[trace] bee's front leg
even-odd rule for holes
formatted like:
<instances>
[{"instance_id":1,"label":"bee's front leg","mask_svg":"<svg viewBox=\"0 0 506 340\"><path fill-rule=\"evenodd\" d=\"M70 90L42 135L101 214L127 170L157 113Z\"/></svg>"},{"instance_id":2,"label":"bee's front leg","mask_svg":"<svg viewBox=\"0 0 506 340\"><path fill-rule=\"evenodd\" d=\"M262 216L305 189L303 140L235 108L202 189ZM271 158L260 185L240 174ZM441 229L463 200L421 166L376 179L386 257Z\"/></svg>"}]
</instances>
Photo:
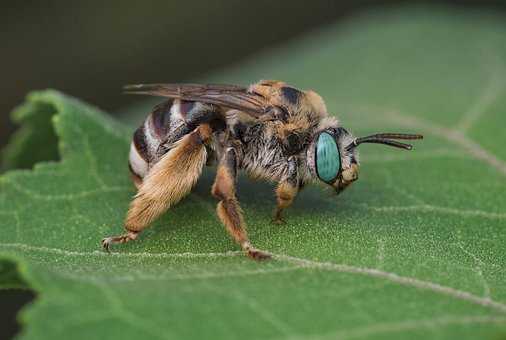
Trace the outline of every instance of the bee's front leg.
<instances>
[{"instance_id":1,"label":"bee's front leg","mask_svg":"<svg viewBox=\"0 0 506 340\"><path fill-rule=\"evenodd\" d=\"M285 222L282 217L282 212L292 204L299 190L298 168L298 164L296 156L291 156L288 160L288 174L286 178L278 184L277 188L276 188L277 206L274 213L273 219L273 223L278 224L284 224Z\"/></svg>"},{"instance_id":2,"label":"bee's front leg","mask_svg":"<svg viewBox=\"0 0 506 340\"><path fill-rule=\"evenodd\" d=\"M256 260L261 260L270 258L269 254L253 247L250 242L247 235L241 209L235 193L236 180L237 174L237 156L234 147L228 147L225 152L219 164L215 181L212 188L212 193L216 198L220 200L217 206L217 214L227 230L237 243L239 243L248 256Z\"/></svg>"}]
</instances>

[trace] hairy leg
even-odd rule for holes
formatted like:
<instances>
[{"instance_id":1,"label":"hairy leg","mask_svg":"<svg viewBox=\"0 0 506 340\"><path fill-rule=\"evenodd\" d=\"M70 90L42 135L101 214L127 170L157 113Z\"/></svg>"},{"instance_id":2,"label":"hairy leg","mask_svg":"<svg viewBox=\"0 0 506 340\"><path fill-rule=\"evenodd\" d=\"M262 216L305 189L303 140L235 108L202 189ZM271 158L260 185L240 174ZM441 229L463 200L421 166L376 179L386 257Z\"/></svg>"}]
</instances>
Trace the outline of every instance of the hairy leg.
<instances>
[{"instance_id":1,"label":"hairy leg","mask_svg":"<svg viewBox=\"0 0 506 340\"><path fill-rule=\"evenodd\" d=\"M283 218L283 211L291 205L298 192L298 187L294 185L287 181L279 183L276 189L277 205L274 215L273 219L273 223L278 224L284 224L285 222Z\"/></svg>"},{"instance_id":2,"label":"hairy leg","mask_svg":"<svg viewBox=\"0 0 506 340\"><path fill-rule=\"evenodd\" d=\"M285 222L282 217L283 211L291 205L299 190L298 167L297 159L294 155L288 158L288 173L286 178L278 184L276 190L277 206L273 218L273 222L277 224L284 224Z\"/></svg>"},{"instance_id":3,"label":"hairy leg","mask_svg":"<svg viewBox=\"0 0 506 340\"><path fill-rule=\"evenodd\" d=\"M250 243L245 228L245 224L240 206L235 194L236 179L237 173L237 159L235 150L229 146L219 164L216 177L215 182L212 188L212 193L219 201L217 208L217 213L221 221L229 233L233 238L242 248L247 254L250 257L257 260L261 260L269 258L269 254L254 248Z\"/></svg>"},{"instance_id":4,"label":"hairy leg","mask_svg":"<svg viewBox=\"0 0 506 340\"><path fill-rule=\"evenodd\" d=\"M108 251L110 244L127 242L136 238L140 232L146 228L158 217L172 205L176 203L188 194L200 176L201 172L206 160L205 142L210 139L212 131L208 124L204 124L185 136L166 154L155 164L140 184L138 192L131 203L126 218L124 226L128 233L122 235L109 237L102 240L103 247Z\"/></svg>"}]
</instances>

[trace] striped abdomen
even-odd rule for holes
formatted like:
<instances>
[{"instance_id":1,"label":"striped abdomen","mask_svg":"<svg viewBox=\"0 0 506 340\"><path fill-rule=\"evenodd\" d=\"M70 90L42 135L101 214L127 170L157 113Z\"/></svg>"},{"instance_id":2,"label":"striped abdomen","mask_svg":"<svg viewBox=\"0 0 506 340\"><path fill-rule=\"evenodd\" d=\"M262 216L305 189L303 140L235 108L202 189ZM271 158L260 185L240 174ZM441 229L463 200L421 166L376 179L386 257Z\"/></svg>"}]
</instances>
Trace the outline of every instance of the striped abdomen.
<instances>
[{"instance_id":1,"label":"striped abdomen","mask_svg":"<svg viewBox=\"0 0 506 340\"><path fill-rule=\"evenodd\" d=\"M170 150L171 146L185 135L195 129L200 123L209 121L215 119L221 119L215 106L194 102L177 100L168 100L156 106L146 119L143 124L135 131L131 145L129 159L129 166L137 185L146 176L150 169L164 154Z\"/></svg>"}]
</instances>

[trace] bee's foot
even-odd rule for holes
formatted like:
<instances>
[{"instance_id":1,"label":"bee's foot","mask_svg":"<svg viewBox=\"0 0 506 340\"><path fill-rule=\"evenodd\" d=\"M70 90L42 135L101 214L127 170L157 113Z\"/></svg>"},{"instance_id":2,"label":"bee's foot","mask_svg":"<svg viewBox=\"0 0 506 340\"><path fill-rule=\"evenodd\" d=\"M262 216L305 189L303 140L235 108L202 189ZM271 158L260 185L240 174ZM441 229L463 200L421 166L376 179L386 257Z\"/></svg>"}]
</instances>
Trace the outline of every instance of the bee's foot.
<instances>
[{"instance_id":1,"label":"bee's foot","mask_svg":"<svg viewBox=\"0 0 506 340\"><path fill-rule=\"evenodd\" d=\"M110 252L110 245L112 244L121 243L125 243L129 241L134 240L138 237L138 232L134 232L130 231L128 233L121 235L117 236L113 236L102 239L101 243L103 248L106 252Z\"/></svg>"},{"instance_id":2,"label":"bee's foot","mask_svg":"<svg viewBox=\"0 0 506 340\"><path fill-rule=\"evenodd\" d=\"M249 241L244 241L241 245L242 249L246 252L247 256L255 260L259 261L268 259L272 257L268 252L260 251L262 250L257 249L250 244Z\"/></svg>"},{"instance_id":3,"label":"bee's foot","mask_svg":"<svg viewBox=\"0 0 506 340\"><path fill-rule=\"evenodd\" d=\"M273 218L272 221L272 223L278 225L282 225L286 224L286 221L284 219L280 218Z\"/></svg>"},{"instance_id":4,"label":"bee's foot","mask_svg":"<svg viewBox=\"0 0 506 340\"><path fill-rule=\"evenodd\" d=\"M267 252L259 250L255 248L250 248L247 252L248 257L249 257L252 259L259 261L267 260L271 258L273 256Z\"/></svg>"}]
</instances>

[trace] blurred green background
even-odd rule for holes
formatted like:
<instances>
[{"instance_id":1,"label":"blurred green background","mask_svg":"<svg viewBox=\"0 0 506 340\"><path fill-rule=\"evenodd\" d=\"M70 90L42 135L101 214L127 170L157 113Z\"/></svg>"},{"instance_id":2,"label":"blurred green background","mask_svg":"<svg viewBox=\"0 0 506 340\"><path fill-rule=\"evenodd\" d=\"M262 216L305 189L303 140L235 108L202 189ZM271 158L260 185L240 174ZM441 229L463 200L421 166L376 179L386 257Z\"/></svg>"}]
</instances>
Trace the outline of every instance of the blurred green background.
<instances>
[{"instance_id":1,"label":"blurred green background","mask_svg":"<svg viewBox=\"0 0 506 340\"><path fill-rule=\"evenodd\" d=\"M213 70L228 66L262 50L276 45L307 31L328 23L374 3L374 1L285 1L219 1L76 1L72 2L52 1L10 2L8 6L3 5L0 35L1 53L0 73L3 79L0 83L2 98L0 102L0 144L5 143L8 134L12 129L8 122L8 114L12 107L20 103L27 92L34 89L55 88L95 104L112 113L139 98L121 95L121 88L123 84L141 82L173 82L188 81Z\"/></svg>"},{"instance_id":2,"label":"blurred green background","mask_svg":"<svg viewBox=\"0 0 506 340\"><path fill-rule=\"evenodd\" d=\"M2 95L0 102L0 145L4 144L13 129L8 117L12 108L21 102L27 92L34 89L55 88L95 104L112 113L137 99L121 95L121 85L138 82L176 82L193 80L201 75L235 63L262 50L268 49L307 32L339 20L347 20L362 10L378 10L384 7L410 4L415 1L358 0L354 1L299 1L237 1L229 0L207 1L71 1L42 1L2 2L0 14L0 73L2 77L0 88ZM434 1L430 3L442 3L479 10L485 7L494 10L504 10L504 1L471 0L455 1Z\"/></svg>"},{"instance_id":3,"label":"blurred green background","mask_svg":"<svg viewBox=\"0 0 506 340\"><path fill-rule=\"evenodd\" d=\"M266 50L338 20L351 20L363 11L376 11L388 6L401 6L412 5L414 1L236 1L229 0L213 1L93 1L68 2L60 1L27 1L2 4L0 38L0 66L2 99L0 103L0 146L5 144L14 127L9 121L9 113L13 107L20 103L27 92L34 89L55 88L90 102L110 112L119 112L139 98L121 95L121 88L123 84L143 82L177 82L192 81ZM0 291L0 316L1 320L0 338L9 338L16 331L15 312L33 296L28 292ZM464 7L470 11L505 11L506 5L503 1L475 1L431 1L445 6Z\"/></svg>"}]
</instances>

